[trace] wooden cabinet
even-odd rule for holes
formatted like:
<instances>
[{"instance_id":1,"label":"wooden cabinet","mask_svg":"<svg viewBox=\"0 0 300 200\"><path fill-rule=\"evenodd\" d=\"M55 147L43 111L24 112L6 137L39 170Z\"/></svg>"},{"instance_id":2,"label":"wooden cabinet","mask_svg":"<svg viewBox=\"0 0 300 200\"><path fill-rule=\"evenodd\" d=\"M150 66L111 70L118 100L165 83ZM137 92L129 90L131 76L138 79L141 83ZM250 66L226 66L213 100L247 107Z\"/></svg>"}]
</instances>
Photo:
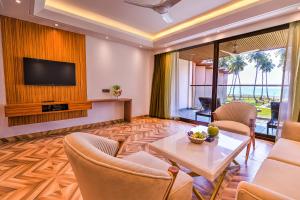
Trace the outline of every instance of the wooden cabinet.
<instances>
[{"instance_id":1,"label":"wooden cabinet","mask_svg":"<svg viewBox=\"0 0 300 200\"><path fill-rule=\"evenodd\" d=\"M36 103L16 104L10 104L5 106L5 116L8 117L28 116L33 115L38 115L54 113L68 112L75 111L87 110L92 108L92 106L91 102L87 101L85 102L54 102ZM42 110L43 106L56 106L57 108L52 110L48 109L49 110ZM61 105L66 105L63 109L59 109L60 104Z\"/></svg>"}]
</instances>

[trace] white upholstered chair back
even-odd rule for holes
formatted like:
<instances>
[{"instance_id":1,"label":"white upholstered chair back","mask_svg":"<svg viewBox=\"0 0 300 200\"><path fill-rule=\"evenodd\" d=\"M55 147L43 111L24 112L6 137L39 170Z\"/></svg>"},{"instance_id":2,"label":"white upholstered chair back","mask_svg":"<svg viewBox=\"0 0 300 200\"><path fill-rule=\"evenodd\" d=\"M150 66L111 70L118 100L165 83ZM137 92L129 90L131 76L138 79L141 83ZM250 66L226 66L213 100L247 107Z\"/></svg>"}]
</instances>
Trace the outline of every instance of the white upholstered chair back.
<instances>
[{"instance_id":1,"label":"white upholstered chair back","mask_svg":"<svg viewBox=\"0 0 300 200\"><path fill-rule=\"evenodd\" d=\"M118 142L94 135L83 133L73 133L66 136L64 140L64 148L76 177L79 185L80 190L84 200L113 200L117 199L128 200L156 200L165 199L168 192L171 186L172 178L167 171L159 170L148 167L135 163L114 157L114 156L118 149Z\"/></svg>"},{"instance_id":2,"label":"white upholstered chair back","mask_svg":"<svg viewBox=\"0 0 300 200\"><path fill-rule=\"evenodd\" d=\"M244 102L234 101L235 102L228 103L221 106L214 111L216 112L214 112L217 117L216 121L217 120L225 120L239 122L246 125L250 127L251 125L250 119L256 119L257 111L256 112L256 107L250 104Z\"/></svg>"}]
</instances>

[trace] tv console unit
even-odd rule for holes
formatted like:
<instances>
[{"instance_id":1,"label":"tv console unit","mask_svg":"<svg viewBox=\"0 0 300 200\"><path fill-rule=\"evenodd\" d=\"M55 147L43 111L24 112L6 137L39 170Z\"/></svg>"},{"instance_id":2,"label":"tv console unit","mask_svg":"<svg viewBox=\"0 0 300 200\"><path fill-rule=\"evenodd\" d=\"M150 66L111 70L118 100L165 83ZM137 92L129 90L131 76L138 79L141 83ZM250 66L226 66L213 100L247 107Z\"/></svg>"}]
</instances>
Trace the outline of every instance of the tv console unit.
<instances>
[{"instance_id":1,"label":"tv console unit","mask_svg":"<svg viewBox=\"0 0 300 200\"><path fill-rule=\"evenodd\" d=\"M14 104L10 104L5 106L5 116L8 117L28 116L31 115L39 115L53 113L67 112L85 110L91 109L92 107L91 103L89 101L83 102L58 102L48 101L50 102L32 103Z\"/></svg>"},{"instance_id":2,"label":"tv console unit","mask_svg":"<svg viewBox=\"0 0 300 200\"><path fill-rule=\"evenodd\" d=\"M81 102L60 102L50 101L38 103L33 103L13 104L9 104L5 106L5 116L8 117L19 117L24 116L41 115L53 113L57 113L77 111L82 111L90 109L92 109L92 104L94 103L113 102L117 102L124 103L124 121L129 122L131 122L132 118L132 99L126 98L121 98L115 99L117 98L113 99L92 99L87 101Z\"/></svg>"}]
</instances>

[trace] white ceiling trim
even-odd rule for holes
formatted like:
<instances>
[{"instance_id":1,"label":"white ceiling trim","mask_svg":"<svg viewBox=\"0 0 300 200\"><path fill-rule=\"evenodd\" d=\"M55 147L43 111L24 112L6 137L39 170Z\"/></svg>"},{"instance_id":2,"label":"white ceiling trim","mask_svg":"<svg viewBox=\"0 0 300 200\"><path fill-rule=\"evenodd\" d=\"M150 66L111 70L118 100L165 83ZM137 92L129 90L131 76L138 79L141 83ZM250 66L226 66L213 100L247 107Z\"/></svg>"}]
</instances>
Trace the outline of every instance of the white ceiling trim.
<instances>
[{"instance_id":1,"label":"white ceiling trim","mask_svg":"<svg viewBox=\"0 0 300 200\"><path fill-rule=\"evenodd\" d=\"M128 31L116 28L102 23L97 20L83 17L74 13L63 10L58 9L47 4L47 0L35 0L34 5L34 15L43 18L64 24L74 26L95 34L102 35L103 37L108 36L111 38L115 38L120 41L127 41L133 44L141 45L146 48L151 48L160 49L168 47L173 46L179 45L183 43L187 43L198 39L204 39L207 41L211 36L216 35L220 35L219 33L228 31L263 21L282 16L294 13L298 11L299 12L300 3L285 7L263 14L243 20L231 23L224 26L219 27L195 34L190 35L186 29L183 33L187 33L178 39L170 40L171 42L155 40L151 35L140 30L129 27L135 29L132 31ZM104 17L96 14L95 18L100 17ZM181 32L181 30L177 32Z\"/></svg>"},{"instance_id":2,"label":"white ceiling trim","mask_svg":"<svg viewBox=\"0 0 300 200\"><path fill-rule=\"evenodd\" d=\"M172 41L173 42L166 43L163 45L164 47L171 46L181 43L182 43L196 39L205 37L223 32L234 29L251 24L262 21L278 17L296 12L299 12L300 3L299 3L297 4L296 4L279 9L266 13L253 17L243 20L239 21L223 26L219 27L206 31L197 34L191 35L187 37Z\"/></svg>"},{"instance_id":3,"label":"white ceiling trim","mask_svg":"<svg viewBox=\"0 0 300 200\"><path fill-rule=\"evenodd\" d=\"M95 33L103 35L103 37L108 36L111 38L116 38L120 40L128 41L129 43L133 43L151 48L153 47L153 41L145 37L140 36L130 32L119 30L121 29L114 28L90 19L81 17L75 14L62 11L58 9L47 6L46 0L35 0L34 9L34 15L43 18L58 22L62 24L70 25L76 27Z\"/></svg>"},{"instance_id":4,"label":"white ceiling trim","mask_svg":"<svg viewBox=\"0 0 300 200\"><path fill-rule=\"evenodd\" d=\"M255 5L262 2L259 0L244 0L236 1L232 3L216 9L187 21L178 24L165 30L159 32L155 34L151 34L122 23L92 12L87 10L82 9L71 5L47 0L35 0L34 15L41 17L48 18L54 14L54 13L67 16L66 17L77 19L76 23L80 23L78 20L105 27L107 29L143 38L144 40L155 41L175 33L186 30L192 27L216 18L222 16L227 15L240 9ZM53 18L50 19L54 20Z\"/></svg>"}]
</instances>

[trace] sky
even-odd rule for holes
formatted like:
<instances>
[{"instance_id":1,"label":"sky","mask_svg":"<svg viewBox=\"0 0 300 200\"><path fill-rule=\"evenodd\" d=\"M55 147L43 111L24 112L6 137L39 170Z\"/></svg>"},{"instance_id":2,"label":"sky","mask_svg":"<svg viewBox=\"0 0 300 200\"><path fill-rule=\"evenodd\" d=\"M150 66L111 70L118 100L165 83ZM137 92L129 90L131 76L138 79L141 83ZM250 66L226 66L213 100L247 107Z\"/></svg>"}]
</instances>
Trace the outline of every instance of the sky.
<instances>
[{"instance_id":1,"label":"sky","mask_svg":"<svg viewBox=\"0 0 300 200\"><path fill-rule=\"evenodd\" d=\"M280 59L280 58L275 55L276 50L272 50L268 51L265 52L267 52L271 55L271 59L275 65L275 67L268 75L268 84L280 84L282 83L283 67L278 67L278 66ZM254 84L255 80L256 69L255 68L255 64L250 63L250 62L245 59L245 61L247 64L244 69L245 70L240 72L241 84ZM259 73L258 76L257 80L257 84L262 84L261 79L261 73ZM231 74L229 74L228 79L228 84L231 84L232 82L233 75ZM243 54L246 55L248 54Z\"/></svg>"}]
</instances>

